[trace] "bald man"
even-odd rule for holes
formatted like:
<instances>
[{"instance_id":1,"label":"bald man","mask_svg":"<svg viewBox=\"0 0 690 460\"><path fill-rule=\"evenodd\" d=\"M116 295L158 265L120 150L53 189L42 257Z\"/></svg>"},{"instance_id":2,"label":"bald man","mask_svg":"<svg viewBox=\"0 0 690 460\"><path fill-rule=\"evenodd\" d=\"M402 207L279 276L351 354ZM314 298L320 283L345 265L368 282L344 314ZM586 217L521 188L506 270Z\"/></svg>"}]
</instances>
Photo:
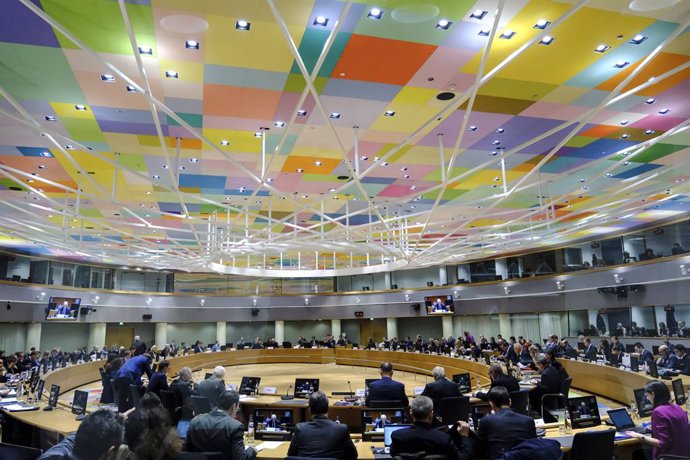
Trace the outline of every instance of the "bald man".
<instances>
[{"instance_id":1,"label":"bald man","mask_svg":"<svg viewBox=\"0 0 690 460\"><path fill-rule=\"evenodd\" d=\"M434 414L437 415L443 398L453 397L457 397L461 396L459 389L457 384L447 379L445 375L445 370L442 366L433 367L432 374L435 381L426 385L421 395L429 397L432 400L434 408Z\"/></svg>"}]
</instances>

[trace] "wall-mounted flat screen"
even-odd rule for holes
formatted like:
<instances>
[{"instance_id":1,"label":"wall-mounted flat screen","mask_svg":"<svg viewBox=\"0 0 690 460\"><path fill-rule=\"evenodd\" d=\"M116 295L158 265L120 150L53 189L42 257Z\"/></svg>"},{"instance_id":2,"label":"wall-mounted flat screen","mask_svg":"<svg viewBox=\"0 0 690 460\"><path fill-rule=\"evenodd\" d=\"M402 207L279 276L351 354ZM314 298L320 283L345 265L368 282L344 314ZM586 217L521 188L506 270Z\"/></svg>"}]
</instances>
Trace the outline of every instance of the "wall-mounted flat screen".
<instances>
[{"instance_id":1,"label":"wall-mounted flat screen","mask_svg":"<svg viewBox=\"0 0 690 460\"><path fill-rule=\"evenodd\" d=\"M455 313L454 306L453 295L438 295L436 296L429 296L425 297L425 301L426 311L428 315L442 315L446 314L451 315Z\"/></svg>"},{"instance_id":2,"label":"wall-mounted flat screen","mask_svg":"<svg viewBox=\"0 0 690 460\"><path fill-rule=\"evenodd\" d=\"M77 320L78 317L81 299L80 298L58 297L51 297L49 300L48 309L46 317L47 320Z\"/></svg>"}]
</instances>

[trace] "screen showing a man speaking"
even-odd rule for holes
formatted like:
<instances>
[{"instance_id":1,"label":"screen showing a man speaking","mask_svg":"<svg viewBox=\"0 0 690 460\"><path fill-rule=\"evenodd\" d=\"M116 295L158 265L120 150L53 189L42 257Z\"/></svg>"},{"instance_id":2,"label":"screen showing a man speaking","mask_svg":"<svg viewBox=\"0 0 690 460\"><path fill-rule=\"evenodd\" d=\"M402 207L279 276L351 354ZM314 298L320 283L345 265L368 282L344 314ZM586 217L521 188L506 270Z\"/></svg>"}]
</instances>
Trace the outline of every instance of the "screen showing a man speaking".
<instances>
[{"instance_id":1,"label":"screen showing a man speaking","mask_svg":"<svg viewBox=\"0 0 690 460\"><path fill-rule=\"evenodd\" d=\"M425 303L427 314L431 315L454 314L454 306L453 297L450 295L446 295L440 296L429 296L425 297Z\"/></svg>"},{"instance_id":2,"label":"screen showing a man speaking","mask_svg":"<svg viewBox=\"0 0 690 460\"><path fill-rule=\"evenodd\" d=\"M48 320L76 320L78 316L81 299L77 298L55 297L51 297L48 306L48 312L46 318Z\"/></svg>"}]
</instances>

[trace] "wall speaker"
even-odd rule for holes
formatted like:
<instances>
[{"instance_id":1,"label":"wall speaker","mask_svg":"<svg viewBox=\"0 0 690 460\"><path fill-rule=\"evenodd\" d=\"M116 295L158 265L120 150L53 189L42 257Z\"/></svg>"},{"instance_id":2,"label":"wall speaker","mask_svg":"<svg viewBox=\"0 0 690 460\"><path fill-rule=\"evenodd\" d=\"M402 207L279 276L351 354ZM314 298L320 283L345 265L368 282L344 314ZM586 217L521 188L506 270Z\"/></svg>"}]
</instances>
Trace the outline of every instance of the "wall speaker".
<instances>
[{"instance_id":1,"label":"wall speaker","mask_svg":"<svg viewBox=\"0 0 690 460\"><path fill-rule=\"evenodd\" d=\"M415 303L411 305L411 308L415 311L420 311L421 307L422 306L418 303Z\"/></svg>"},{"instance_id":2,"label":"wall speaker","mask_svg":"<svg viewBox=\"0 0 690 460\"><path fill-rule=\"evenodd\" d=\"M258 315L260 311L260 309L252 309L251 311L251 315L254 316L258 316Z\"/></svg>"},{"instance_id":3,"label":"wall speaker","mask_svg":"<svg viewBox=\"0 0 690 460\"><path fill-rule=\"evenodd\" d=\"M143 314L142 316L143 320L151 320L152 318L152 314Z\"/></svg>"}]
</instances>

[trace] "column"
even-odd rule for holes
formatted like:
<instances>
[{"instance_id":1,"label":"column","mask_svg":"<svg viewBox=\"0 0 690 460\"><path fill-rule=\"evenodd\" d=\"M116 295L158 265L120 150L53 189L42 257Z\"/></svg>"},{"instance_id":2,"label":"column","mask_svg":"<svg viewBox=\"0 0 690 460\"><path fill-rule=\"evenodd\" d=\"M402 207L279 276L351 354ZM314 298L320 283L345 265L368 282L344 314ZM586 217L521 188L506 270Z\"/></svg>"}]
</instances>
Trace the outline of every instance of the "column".
<instances>
[{"instance_id":1,"label":"column","mask_svg":"<svg viewBox=\"0 0 690 460\"><path fill-rule=\"evenodd\" d=\"M336 340L337 341L341 333L341 320L339 319L331 319L331 334Z\"/></svg>"},{"instance_id":2,"label":"column","mask_svg":"<svg viewBox=\"0 0 690 460\"><path fill-rule=\"evenodd\" d=\"M503 281L508 279L508 270L507 259L496 259L495 262L495 271L496 275L498 275L502 276Z\"/></svg>"},{"instance_id":3,"label":"column","mask_svg":"<svg viewBox=\"0 0 690 460\"><path fill-rule=\"evenodd\" d=\"M499 314L499 326L500 334L505 338L509 337L511 333L511 327L510 314Z\"/></svg>"},{"instance_id":4,"label":"column","mask_svg":"<svg viewBox=\"0 0 690 460\"><path fill-rule=\"evenodd\" d=\"M276 341L280 346L285 340L285 328L284 321L282 320L276 320L274 325L275 331L274 336Z\"/></svg>"},{"instance_id":5,"label":"column","mask_svg":"<svg viewBox=\"0 0 690 460\"><path fill-rule=\"evenodd\" d=\"M88 349L91 350L95 345L102 349L105 345L106 335L106 323L102 322L96 323L89 323L89 330Z\"/></svg>"},{"instance_id":6,"label":"column","mask_svg":"<svg viewBox=\"0 0 690 460\"><path fill-rule=\"evenodd\" d=\"M397 318L393 317L393 318L388 317L390 318L386 318L386 334L388 339L392 339L390 338L399 336L398 335Z\"/></svg>"},{"instance_id":7,"label":"column","mask_svg":"<svg viewBox=\"0 0 690 460\"><path fill-rule=\"evenodd\" d=\"M449 336L453 335L453 316L449 315L448 316L444 316L442 317L442 321L443 337L446 338Z\"/></svg>"},{"instance_id":8,"label":"column","mask_svg":"<svg viewBox=\"0 0 690 460\"><path fill-rule=\"evenodd\" d=\"M438 267L439 271L439 283L440 285L444 285L448 284L448 280L446 267L445 265L441 265Z\"/></svg>"},{"instance_id":9,"label":"column","mask_svg":"<svg viewBox=\"0 0 690 460\"><path fill-rule=\"evenodd\" d=\"M463 279L467 282L469 283L471 281L471 277L469 268L469 264L462 264L457 266L457 275L458 279Z\"/></svg>"},{"instance_id":10,"label":"column","mask_svg":"<svg viewBox=\"0 0 690 460\"><path fill-rule=\"evenodd\" d=\"M225 321L220 321L216 322L216 340L217 340L219 344L223 345L227 342L226 335L227 322Z\"/></svg>"},{"instance_id":11,"label":"column","mask_svg":"<svg viewBox=\"0 0 690 460\"><path fill-rule=\"evenodd\" d=\"M42 323L30 323L27 325L26 346L22 349L29 349L34 346L37 350L40 350L40 343L42 327Z\"/></svg>"},{"instance_id":12,"label":"column","mask_svg":"<svg viewBox=\"0 0 690 460\"><path fill-rule=\"evenodd\" d=\"M465 324L464 326L463 316L453 316L453 328L456 335L453 336L456 338L462 338L465 330ZM478 343L478 337L476 340L477 340Z\"/></svg>"},{"instance_id":13,"label":"column","mask_svg":"<svg viewBox=\"0 0 690 460\"><path fill-rule=\"evenodd\" d=\"M385 289L391 289L392 287L392 285L391 272L384 272L384 279Z\"/></svg>"},{"instance_id":14,"label":"column","mask_svg":"<svg viewBox=\"0 0 690 460\"><path fill-rule=\"evenodd\" d=\"M167 342L167 322L155 322L155 335L154 339L155 343L159 349L163 348Z\"/></svg>"}]
</instances>

